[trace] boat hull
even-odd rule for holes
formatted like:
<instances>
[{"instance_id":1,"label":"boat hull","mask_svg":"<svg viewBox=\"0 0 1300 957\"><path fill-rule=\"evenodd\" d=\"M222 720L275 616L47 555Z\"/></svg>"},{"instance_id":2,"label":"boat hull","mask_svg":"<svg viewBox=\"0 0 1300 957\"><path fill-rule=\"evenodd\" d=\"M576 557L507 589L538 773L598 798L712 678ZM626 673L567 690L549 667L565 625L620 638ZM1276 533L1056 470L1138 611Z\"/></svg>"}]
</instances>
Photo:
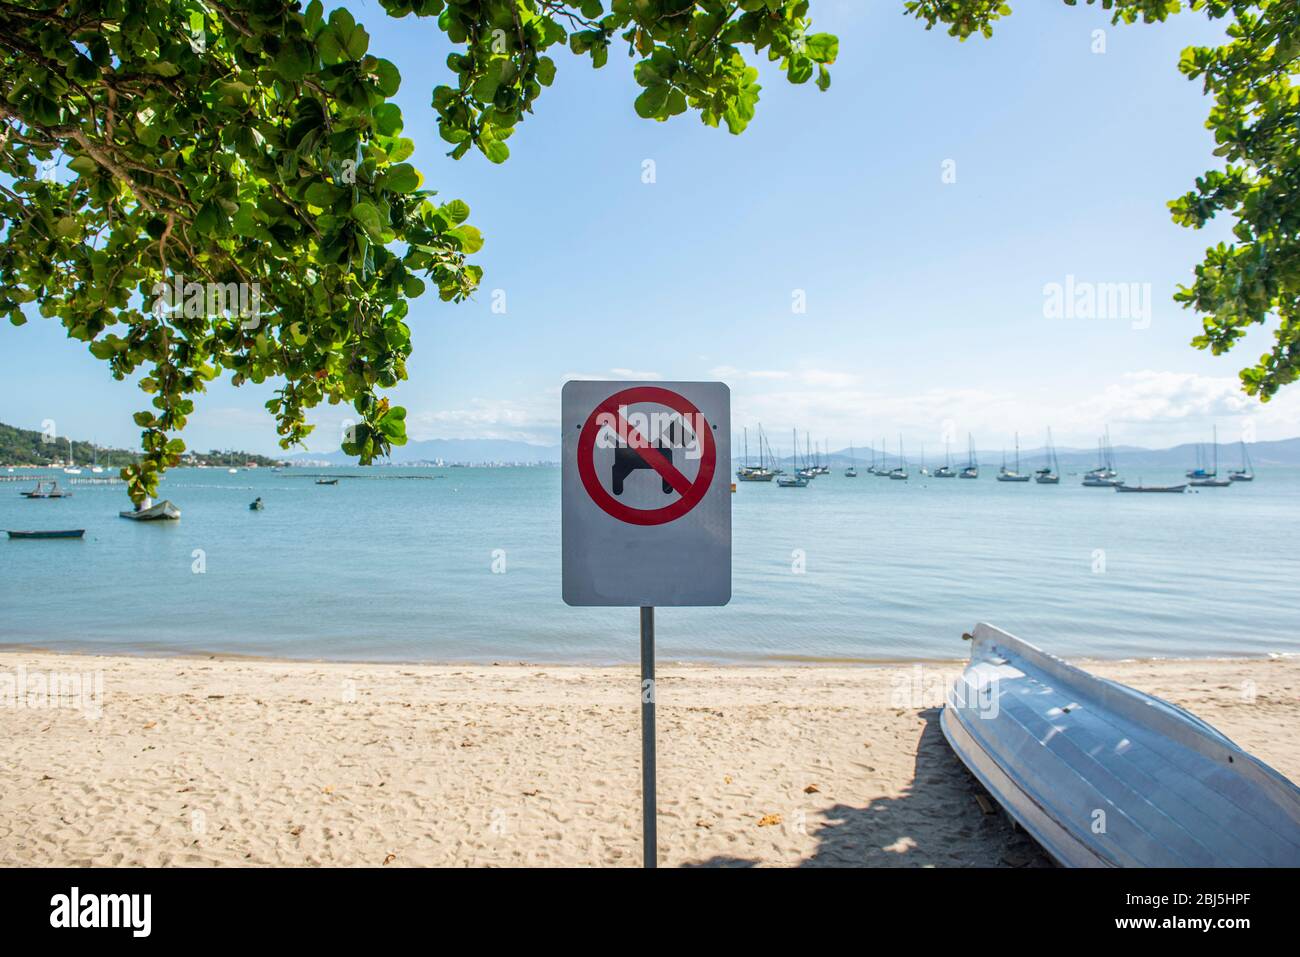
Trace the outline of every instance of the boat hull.
<instances>
[{"instance_id":1,"label":"boat hull","mask_svg":"<svg viewBox=\"0 0 1300 957\"><path fill-rule=\"evenodd\" d=\"M12 539L81 539L84 535L85 529L69 530L32 531L8 530L8 537Z\"/></svg>"},{"instance_id":2,"label":"boat hull","mask_svg":"<svg viewBox=\"0 0 1300 957\"><path fill-rule=\"evenodd\" d=\"M135 521L150 521L179 520L182 512L172 503L167 499L149 508L137 511L123 511L119 512L120 517Z\"/></svg>"},{"instance_id":3,"label":"boat hull","mask_svg":"<svg viewBox=\"0 0 1300 957\"><path fill-rule=\"evenodd\" d=\"M950 690L941 719L942 731L961 760L999 802L1060 864L1073 867L1094 866L1300 866L1300 789L1191 713L1135 689L1096 677L983 622L975 628L969 665Z\"/></svg>"}]
</instances>

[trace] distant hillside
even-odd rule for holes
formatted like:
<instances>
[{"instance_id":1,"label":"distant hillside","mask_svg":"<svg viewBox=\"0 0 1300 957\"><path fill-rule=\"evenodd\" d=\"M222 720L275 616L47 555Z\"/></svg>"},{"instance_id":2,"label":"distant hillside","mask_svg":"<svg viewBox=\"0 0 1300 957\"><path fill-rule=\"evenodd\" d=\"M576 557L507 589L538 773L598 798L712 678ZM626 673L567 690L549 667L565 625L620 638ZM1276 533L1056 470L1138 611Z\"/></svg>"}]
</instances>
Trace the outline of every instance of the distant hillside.
<instances>
[{"instance_id":1,"label":"distant hillside","mask_svg":"<svg viewBox=\"0 0 1300 957\"><path fill-rule=\"evenodd\" d=\"M1155 450L1128 446L1117 447L1112 454L1116 469L1135 468L1193 468L1198 462L1196 444L1183 444L1171 448ZM1248 446L1250 458L1255 466L1300 466L1300 437L1282 440L1255 442ZM1098 451L1058 448L1057 456L1061 469L1068 471L1091 468L1098 464ZM1218 451L1221 470L1239 467L1241 451L1239 443L1221 443ZM1022 472L1042 465L1046 457L1045 448L1022 448L1020 453ZM1003 449L976 451L977 460L981 466L995 468L1002 463ZM868 447L854 449L854 461L861 466L881 457L881 452ZM837 468L850 464L849 449L830 452L828 465ZM925 462L932 466L944 463L943 450L926 447ZM911 465L920 465L920 444L913 448L903 448ZM967 451L952 449L951 461L955 467L965 464ZM885 460L892 464L897 464L898 449L884 451ZM1207 458L1212 455L1212 447L1207 443L1200 447ZM744 453L733 446L733 455L737 464ZM783 467L792 463L789 455L779 458ZM1009 463L1014 454L1014 449L1006 449Z\"/></svg>"},{"instance_id":2,"label":"distant hillside","mask_svg":"<svg viewBox=\"0 0 1300 957\"><path fill-rule=\"evenodd\" d=\"M0 466L45 466L69 464L69 438L61 437L51 440L39 431L22 429L0 423ZM101 447L87 441L73 439L71 446L71 460L78 465L88 465L95 462L107 468L119 468L135 463L140 455L134 451ZM213 450L207 453L187 452L182 464L225 465L229 459L239 466L252 461L261 467L275 464L277 460L242 451L229 452Z\"/></svg>"},{"instance_id":3,"label":"distant hillside","mask_svg":"<svg viewBox=\"0 0 1300 957\"><path fill-rule=\"evenodd\" d=\"M391 457L381 464L400 465L433 464L440 460L446 464L486 464L499 463L522 464L554 464L560 462L560 445L547 446L516 441L487 439L434 439L422 441L412 441L405 446L393 448ZM326 462L338 465L356 464L356 459L345 454L340 449L328 452L313 452L295 453L286 459L290 462Z\"/></svg>"}]
</instances>

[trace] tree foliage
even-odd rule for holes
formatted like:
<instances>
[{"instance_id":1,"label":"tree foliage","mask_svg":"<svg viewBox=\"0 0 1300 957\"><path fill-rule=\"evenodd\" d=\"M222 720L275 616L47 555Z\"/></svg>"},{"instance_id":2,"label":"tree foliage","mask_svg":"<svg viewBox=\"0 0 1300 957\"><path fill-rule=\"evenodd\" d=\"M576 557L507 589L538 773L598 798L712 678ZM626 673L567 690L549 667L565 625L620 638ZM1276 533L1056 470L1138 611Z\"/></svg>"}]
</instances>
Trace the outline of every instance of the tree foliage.
<instances>
[{"instance_id":1,"label":"tree foliage","mask_svg":"<svg viewBox=\"0 0 1300 957\"><path fill-rule=\"evenodd\" d=\"M1179 287L1174 300L1203 314L1203 332L1191 344L1219 355L1230 350L1251 326L1276 321L1273 348L1239 374L1245 391L1265 401L1300 376L1300 81L1300 2L1289 0L1191 0L1185 5L1215 20L1227 20L1228 43L1215 47L1190 47L1183 52L1177 68L1190 79L1200 79L1213 103L1206 126L1213 131L1223 168L1209 170L1195 181L1195 188L1168 203L1175 223L1198 229L1221 212L1233 218L1233 242L1208 247L1191 285ZM974 33L990 37L994 22L1012 11L1000 0L909 0L905 9L931 27L945 23L949 33L963 40ZM1163 21L1184 6L1176 0L1097 0L1116 23Z\"/></svg>"},{"instance_id":2,"label":"tree foliage","mask_svg":"<svg viewBox=\"0 0 1300 957\"><path fill-rule=\"evenodd\" d=\"M482 269L466 260L483 244L463 201L438 202L410 161L414 148L393 98L402 80L396 67L371 49L369 34L346 9L271 0L0 0L0 312L21 326L27 303L59 321L120 379L136 373L152 403L134 417L142 430L142 460L122 471L134 500L155 493L159 477L185 450L179 434L207 382L226 374L233 383L274 381L280 385L268 405L285 449L307 437L306 411L323 401L352 404L357 419L342 448L367 463L405 441L405 411L378 395L404 378L411 345L407 303L433 286L441 300L458 301L474 292ZM381 0L386 14L432 20L457 49L448 57L449 81L431 93L441 135L457 159L475 147L494 163L508 158L507 138L555 76L554 49L565 45L600 69L624 43L641 91L633 104L638 115L660 121L693 109L705 123L740 133L753 116L760 89L744 49L780 62L790 81L827 87L838 44L833 36L810 33L806 0L414 0Z\"/></svg>"}]
</instances>

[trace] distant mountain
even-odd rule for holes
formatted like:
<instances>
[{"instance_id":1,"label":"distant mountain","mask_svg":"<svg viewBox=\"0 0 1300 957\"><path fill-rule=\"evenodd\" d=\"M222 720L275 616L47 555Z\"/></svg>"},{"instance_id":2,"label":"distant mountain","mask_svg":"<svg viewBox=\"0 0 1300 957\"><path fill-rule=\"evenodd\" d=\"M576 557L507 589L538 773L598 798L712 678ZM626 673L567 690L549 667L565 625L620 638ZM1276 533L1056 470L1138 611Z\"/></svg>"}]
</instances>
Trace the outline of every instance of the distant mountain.
<instances>
[{"instance_id":1,"label":"distant mountain","mask_svg":"<svg viewBox=\"0 0 1300 957\"><path fill-rule=\"evenodd\" d=\"M396 465L431 464L440 460L447 464L465 464L470 465L498 463L529 464L554 464L560 462L560 445L547 446L517 441L486 439L434 439L422 441L413 441L402 447L394 447L392 456L383 464ZM336 449L327 453L309 452L297 453L287 457L288 462L326 462L337 465L357 464L355 459Z\"/></svg>"},{"instance_id":2,"label":"distant mountain","mask_svg":"<svg viewBox=\"0 0 1300 957\"><path fill-rule=\"evenodd\" d=\"M1193 468L1198 464L1197 444L1183 444L1171 448L1155 450L1129 446L1115 447L1112 460L1119 471L1128 468ZM1300 466L1300 437L1282 440L1254 442L1247 447L1254 466ZM1098 450L1057 448L1057 457L1062 470L1088 469L1098 464ZM1240 443L1219 443L1219 470L1223 472L1240 466ZM1046 448L1021 448L1021 471L1030 471L1046 460ZM1003 449L976 451L977 460L981 466L996 469L1002 463ZM870 464L874 455L878 461L882 452L868 448L854 448L853 460L858 465ZM848 448L830 452L828 464L834 468L846 467L850 462ZM944 453L927 446L925 463L933 467L943 463ZM920 466L919 445L903 449L910 465ZM965 465L967 451L952 449L951 460L954 467ZM885 460L892 465L897 464L898 449L884 451ZM1203 443L1200 449L1208 462L1214 451L1209 443ZM790 456L783 456L778 460L783 468L791 463ZM733 457L738 465L742 453L733 446ZM1009 447L1006 452L1009 463L1015 451Z\"/></svg>"}]
</instances>

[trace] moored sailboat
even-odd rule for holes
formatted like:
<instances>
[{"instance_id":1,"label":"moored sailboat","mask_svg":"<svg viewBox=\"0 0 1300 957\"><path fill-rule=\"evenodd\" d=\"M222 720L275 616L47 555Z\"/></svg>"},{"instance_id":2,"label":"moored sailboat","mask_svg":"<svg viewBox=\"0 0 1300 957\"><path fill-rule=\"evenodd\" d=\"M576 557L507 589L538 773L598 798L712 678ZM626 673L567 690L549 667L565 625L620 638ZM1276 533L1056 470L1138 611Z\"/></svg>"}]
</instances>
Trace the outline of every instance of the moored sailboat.
<instances>
[{"instance_id":1,"label":"moored sailboat","mask_svg":"<svg viewBox=\"0 0 1300 957\"><path fill-rule=\"evenodd\" d=\"M747 482L771 482L775 474L765 466L763 458L763 450L762 435L760 426L759 455L759 464L755 466L749 464L748 441L748 435L747 428L744 428L744 457L741 465L736 471L736 477L738 481Z\"/></svg>"},{"instance_id":2,"label":"moored sailboat","mask_svg":"<svg viewBox=\"0 0 1300 957\"><path fill-rule=\"evenodd\" d=\"M1019 483L1028 482L1030 477L1020 473L1018 431L1015 435L1015 466L1013 470L1006 467L1005 452L1003 454L1003 463L996 478L1000 482L1012 482Z\"/></svg>"},{"instance_id":3,"label":"moored sailboat","mask_svg":"<svg viewBox=\"0 0 1300 957\"><path fill-rule=\"evenodd\" d=\"M899 481L906 481L909 477L903 452L902 438L900 433L899 440L899 465L889 472L889 479Z\"/></svg>"},{"instance_id":4,"label":"moored sailboat","mask_svg":"<svg viewBox=\"0 0 1300 957\"><path fill-rule=\"evenodd\" d=\"M966 466L962 468L959 474L959 478L966 479L977 479L979 476L979 470L972 436L968 432L968 462Z\"/></svg>"},{"instance_id":5,"label":"moored sailboat","mask_svg":"<svg viewBox=\"0 0 1300 957\"><path fill-rule=\"evenodd\" d=\"M1228 477L1231 482L1249 482L1253 481L1255 477L1252 464L1250 460L1245 441L1241 440L1242 466L1240 470L1231 470Z\"/></svg>"},{"instance_id":6,"label":"moored sailboat","mask_svg":"<svg viewBox=\"0 0 1300 957\"><path fill-rule=\"evenodd\" d=\"M806 469L799 467L797 437L797 430L792 430L792 449L791 464L795 471L795 475L781 475L777 477L777 486L785 488L805 488L809 483L809 476L805 474Z\"/></svg>"},{"instance_id":7,"label":"moored sailboat","mask_svg":"<svg viewBox=\"0 0 1300 957\"><path fill-rule=\"evenodd\" d=\"M933 476L940 478L951 478L956 477L956 473L951 466L949 442L945 436L945 464L934 471Z\"/></svg>"},{"instance_id":8,"label":"moored sailboat","mask_svg":"<svg viewBox=\"0 0 1300 957\"><path fill-rule=\"evenodd\" d=\"M1192 478L1192 473L1188 473L1191 479L1188 484L1197 488L1210 487L1219 488L1231 486L1232 482L1228 479L1221 479L1217 478L1218 453L1217 428L1216 424L1213 434L1213 468L1207 472L1202 468L1195 470L1197 474Z\"/></svg>"},{"instance_id":9,"label":"moored sailboat","mask_svg":"<svg viewBox=\"0 0 1300 957\"><path fill-rule=\"evenodd\" d=\"M1039 484L1059 484L1060 478L1059 467L1050 428L1049 426L1047 440L1047 452L1048 460L1046 464L1035 471L1035 481Z\"/></svg>"}]
</instances>

